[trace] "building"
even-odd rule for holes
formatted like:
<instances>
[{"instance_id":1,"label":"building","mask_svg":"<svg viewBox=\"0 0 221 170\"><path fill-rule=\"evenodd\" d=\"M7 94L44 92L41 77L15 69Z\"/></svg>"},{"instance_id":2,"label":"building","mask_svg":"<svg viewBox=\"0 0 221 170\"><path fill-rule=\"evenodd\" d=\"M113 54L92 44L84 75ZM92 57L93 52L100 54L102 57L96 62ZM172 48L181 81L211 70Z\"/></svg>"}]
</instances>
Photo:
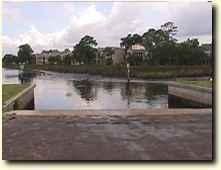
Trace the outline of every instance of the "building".
<instances>
[{"instance_id":1,"label":"building","mask_svg":"<svg viewBox=\"0 0 221 170\"><path fill-rule=\"evenodd\" d=\"M63 62L65 56L70 55L72 54L70 50L68 49L64 49L66 50L59 52L61 51L54 49L56 50L47 50L49 51L44 50L39 54L35 54L36 60L36 64L48 64L48 60L50 57L54 57L59 56Z\"/></svg>"},{"instance_id":2,"label":"building","mask_svg":"<svg viewBox=\"0 0 221 170\"><path fill-rule=\"evenodd\" d=\"M112 56L111 55L113 62L113 64L122 64L124 62L125 50L121 48L117 47L112 47L112 48L114 52Z\"/></svg>"},{"instance_id":3,"label":"building","mask_svg":"<svg viewBox=\"0 0 221 170\"><path fill-rule=\"evenodd\" d=\"M127 52L128 54L127 53L127 58L130 56L137 56L142 57L143 61L145 58L145 47L143 45L139 44L135 44L133 45L129 48Z\"/></svg>"},{"instance_id":4,"label":"building","mask_svg":"<svg viewBox=\"0 0 221 170\"><path fill-rule=\"evenodd\" d=\"M104 48L99 48L97 49L96 62L98 64L107 64L109 60L110 61L112 62L110 63L115 65L118 64L122 64L126 61L124 61L125 55L125 50L124 48L116 47L108 47ZM62 61L64 61L64 57L68 55L72 55L72 53L69 49L65 49L65 50L60 52L60 51L55 49L53 50L44 50L40 53L39 54L35 54L36 62L36 64L47 64L50 62L48 61L50 57L55 57L59 56L60 57ZM134 45L133 45L129 48L128 53L126 57L128 57L132 54L134 56L141 56L144 60L145 54L145 47L140 44L136 44ZM107 49L110 51L112 52L108 54L106 51ZM80 64L81 63L75 62L76 65Z\"/></svg>"},{"instance_id":5,"label":"building","mask_svg":"<svg viewBox=\"0 0 221 170\"><path fill-rule=\"evenodd\" d=\"M117 47L105 47L108 48L111 50L112 50L112 55L105 55L105 51L104 53L105 48L98 48L98 50L96 58L96 63L101 64L105 64L108 59L112 59L112 64L122 64L124 62L124 58L125 52L123 48Z\"/></svg>"}]
</instances>

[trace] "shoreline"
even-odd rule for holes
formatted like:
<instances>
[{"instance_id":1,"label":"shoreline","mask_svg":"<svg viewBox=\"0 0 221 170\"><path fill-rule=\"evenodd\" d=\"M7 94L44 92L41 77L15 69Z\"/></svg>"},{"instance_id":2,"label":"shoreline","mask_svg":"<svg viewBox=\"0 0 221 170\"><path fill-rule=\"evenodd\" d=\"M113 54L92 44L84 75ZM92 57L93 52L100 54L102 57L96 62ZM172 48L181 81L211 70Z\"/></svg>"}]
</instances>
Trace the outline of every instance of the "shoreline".
<instances>
[{"instance_id":1,"label":"shoreline","mask_svg":"<svg viewBox=\"0 0 221 170\"><path fill-rule=\"evenodd\" d=\"M203 80L207 79L211 77L209 73L209 66L204 65L198 66L199 65L195 66L149 66L131 67L131 74L130 79L133 80L144 80L157 81L155 80L162 81L173 81L181 79L190 80ZM90 76L98 76L112 78L119 78L127 80L127 71L125 67L121 66L113 65L114 66L96 65L84 65L76 66L70 65L72 66L62 65L26 65L26 70L31 72L36 70L43 71L50 71L60 73L88 74ZM2 67L4 68L15 69L19 69L19 65L3 65Z\"/></svg>"}]
</instances>

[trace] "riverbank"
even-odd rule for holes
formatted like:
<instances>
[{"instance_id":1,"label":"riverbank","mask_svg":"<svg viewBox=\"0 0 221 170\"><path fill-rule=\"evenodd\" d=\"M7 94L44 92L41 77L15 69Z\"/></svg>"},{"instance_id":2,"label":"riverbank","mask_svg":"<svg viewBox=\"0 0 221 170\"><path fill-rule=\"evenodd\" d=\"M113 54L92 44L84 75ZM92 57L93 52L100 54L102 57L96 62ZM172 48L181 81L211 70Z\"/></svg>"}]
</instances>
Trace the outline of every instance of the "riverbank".
<instances>
[{"instance_id":1,"label":"riverbank","mask_svg":"<svg viewBox=\"0 0 221 170\"><path fill-rule=\"evenodd\" d=\"M149 79L153 80L160 79L173 79L181 77L201 77L210 76L210 72L211 68L209 66L205 65L198 65L194 66L135 66L131 67L130 72L130 74L131 78L144 79ZM80 66L66 65L26 65L25 68L30 71L35 69L42 70L58 72L65 73L85 73L93 75L98 75L110 77L127 77L127 70L125 66L114 65L110 66L104 65L78 65ZM3 67L8 68L19 69L19 65L3 65Z\"/></svg>"}]
</instances>

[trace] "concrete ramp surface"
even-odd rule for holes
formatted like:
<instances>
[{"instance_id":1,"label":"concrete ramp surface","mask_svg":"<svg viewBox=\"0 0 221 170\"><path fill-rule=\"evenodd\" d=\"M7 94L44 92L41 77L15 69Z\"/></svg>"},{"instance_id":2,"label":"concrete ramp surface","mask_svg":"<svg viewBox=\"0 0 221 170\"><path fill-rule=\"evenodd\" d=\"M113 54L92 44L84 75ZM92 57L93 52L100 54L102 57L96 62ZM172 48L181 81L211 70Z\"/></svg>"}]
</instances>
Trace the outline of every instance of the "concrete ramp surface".
<instances>
[{"instance_id":1,"label":"concrete ramp surface","mask_svg":"<svg viewBox=\"0 0 221 170\"><path fill-rule=\"evenodd\" d=\"M15 111L8 114L6 119L3 123L3 159L6 160L212 160L212 109L169 109L164 111L160 109L144 110L136 110L126 111L83 111L27 111Z\"/></svg>"}]
</instances>

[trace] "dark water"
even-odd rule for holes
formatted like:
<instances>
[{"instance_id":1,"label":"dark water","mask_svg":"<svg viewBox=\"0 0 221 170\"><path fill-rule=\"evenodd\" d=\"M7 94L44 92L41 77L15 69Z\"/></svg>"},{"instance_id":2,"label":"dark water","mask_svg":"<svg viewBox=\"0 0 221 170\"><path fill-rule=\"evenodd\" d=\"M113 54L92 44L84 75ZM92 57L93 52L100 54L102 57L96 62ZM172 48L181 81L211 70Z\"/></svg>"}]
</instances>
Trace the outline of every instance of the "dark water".
<instances>
[{"instance_id":1,"label":"dark water","mask_svg":"<svg viewBox=\"0 0 221 170\"><path fill-rule=\"evenodd\" d=\"M129 83L124 82L120 79L114 79L104 78L96 76L92 76L76 74L68 74L54 73L48 72L50 73L38 75L31 80L37 85L34 92L34 106L36 110L41 110L45 109L49 110L54 109L64 110L81 109L117 109L140 108L168 108L168 103L167 86L162 84L134 83L127 84ZM20 82L18 75L18 70L3 69L3 84L19 84Z\"/></svg>"}]
</instances>

